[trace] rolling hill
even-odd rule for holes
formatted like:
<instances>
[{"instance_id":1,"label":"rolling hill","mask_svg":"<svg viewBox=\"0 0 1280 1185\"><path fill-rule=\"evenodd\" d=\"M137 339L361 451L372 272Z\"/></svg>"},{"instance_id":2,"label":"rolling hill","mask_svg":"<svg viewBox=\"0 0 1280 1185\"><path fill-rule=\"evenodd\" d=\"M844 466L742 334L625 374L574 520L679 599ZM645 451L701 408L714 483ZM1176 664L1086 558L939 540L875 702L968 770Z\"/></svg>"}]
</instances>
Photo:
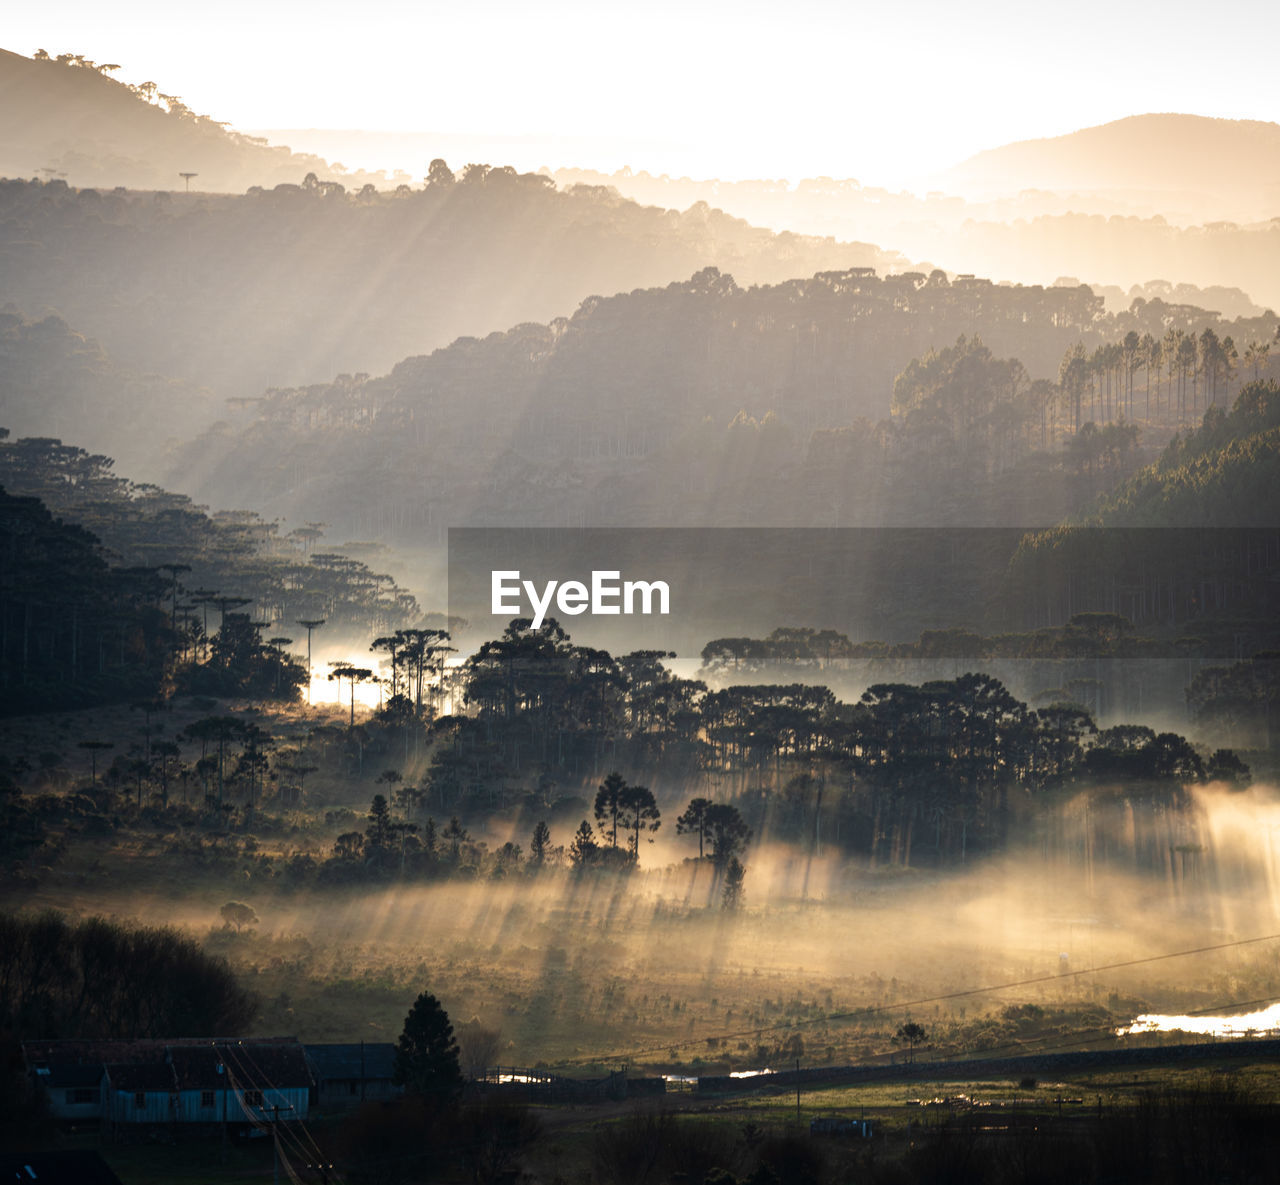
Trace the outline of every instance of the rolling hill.
<instances>
[{"instance_id":1,"label":"rolling hill","mask_svg":"<svg viewBox=\"0 0 1280 1185\"><path fill-rule=\"evenodd\" d=\"M96 65L83 58L34 59L0 49L0 176L33 177L39 172L66 178L70 185L168 190L186 187L179 174L190 172L199 189L214 192L243 192L251 186L300 181L307 172L315 172L321 180L341 180L348 184L388 183L384 175L348 174L334 169L318 156L301 154L231 130L210 117L190 110L177 95L162 95L154 82L132 87L108 77L112 64Z\"/></svg>"},{"instance_id":2,"label":"rolling hill","mask_svg":"<svg viewBox=\"0 0 1280 1185\"><path fill-rule=\"evenodd\" d=\"M1056 137L1018 142L981 152L940 175L941 188L973 198L989 198L1033 189L1147 202L1166 207L1192 206L1199 221L1253 221L1280 216L1280 124L1253 120L1231 120L1169 113L1137 115Z\"/></svg>"}]
</instances>

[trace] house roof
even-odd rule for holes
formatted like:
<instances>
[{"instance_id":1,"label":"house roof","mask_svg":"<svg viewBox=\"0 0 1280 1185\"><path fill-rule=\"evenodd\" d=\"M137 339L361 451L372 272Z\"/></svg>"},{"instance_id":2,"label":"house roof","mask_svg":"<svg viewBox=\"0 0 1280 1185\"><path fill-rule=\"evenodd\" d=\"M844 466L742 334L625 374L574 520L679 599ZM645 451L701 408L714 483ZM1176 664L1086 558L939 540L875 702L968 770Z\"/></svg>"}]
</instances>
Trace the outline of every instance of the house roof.
<instances>
[{"instance_id":1,"label":"house roof","mask_svg":"<svg viewBox=\"0 0 1280 1185\"><path fill-rule=\"evenodd\" d=\"M366 1080L389 1079L393 1078L396 1047L392 1043L310 1044L303 1047L318 1080Z\"/></svg>"},{"instance_id":2,"label":"house roof","mask_svg":"<svg viewBox=\"0 0 1280 1185\"><path fill-rule=\"evenodd\" d=\"M104 1072L104 1067L101 1063L88 1065L52 1065L47 1074L40 1074L39 1081L49 1088L97 1087L100 1083Z\"/></svg>"},{"instance_id":3,"label":"house roof","mask_svg":"<svg viewBox=\"0 0 1280 1185\"><path fill-rule=\"evenodd\" d=\"M180 1039L117 1041L47 1041L23 1043L24 1057L29 1070L46 1070L63 1074L73 1067L86 1071L96 1067L99 1074L84 1085L98 1082L103 1065L109 1066L114 1089L219 1089L227 1083L217 1066L228 1066L234 1087L256 1089L309 1087L312 1080L302 1045L294 1038L256 1038L251 1040L208 1038L184 1038ZM157 1068L163 1073L151 1076L131 1074L146 1067ZM165 1086L119 1085L124 1081L145 1083L158 1082L165 1076Z\"/></svg>"},{"instance_id":4,"label":"house roof","mask_svg":"<svg viewBox=\"0 0 1280 1185\"><path fill-rule=\"evenodd\" d=\"M29 1070L44 1067L87 1065L160 1063L165 1060L165 1042L146 1040L58 1040L23 1042L24 1057Z\"/></svg>"},{"instance_id":5,"label":"house roof","mask_svg":"<svg viewBox=\"0 0 1280 1185\"><path fill-rule=\"evenodd\" d=\"M107 1066L110 1089L115 1091L134 1092L169 1092L175 1089L175 1082L173 1068L166 1064L145 1063L136 1065L124 1064L111 1064Z\"/></svg>"},{"instance_id":6,"label":"house roof","mask_svg":"<svg viewBox=\"0 0 1280 1185\"><path fill-rule=\"evenodd\" d=\"M228 1082L224 1073L219 1072L219 1066L223 1065L223 1058L210 1046L196 1047L175 1047L170 1050L172 1068L178 1089L224 1089Z\"/></svg>"},{"instance_id":7,"label":"house roof","mask_svg":"<svg viewBox=\"0 0 1280 1185\"><path fill-rule=\"evenodd\" d=\"M21 1045L29 1063L39 1062L63 1064L109 1062L123 1063L149 1060L164 1061L166 1049L249 1044L256 1046L298 1046L297 1038L289 1036L256 1037L247 1042L241 1037L199 1037L108 1039L71 1039L24 1041Z\"/></svg>"},{"instance_id":8,"label":"house roof","mask_svg":"<svg viewBox=\"0 0 1280 1185\"><path fill-rule=\"evenodd\" d=\"M199 1047L172 1047L169 1052L179 1089L221 1089L229 1086L239 1089L260 1089L309 1087L312 1080L301 1045L296 1042L238 1042L209 1043Z\"/></svg>"}]
</instances>

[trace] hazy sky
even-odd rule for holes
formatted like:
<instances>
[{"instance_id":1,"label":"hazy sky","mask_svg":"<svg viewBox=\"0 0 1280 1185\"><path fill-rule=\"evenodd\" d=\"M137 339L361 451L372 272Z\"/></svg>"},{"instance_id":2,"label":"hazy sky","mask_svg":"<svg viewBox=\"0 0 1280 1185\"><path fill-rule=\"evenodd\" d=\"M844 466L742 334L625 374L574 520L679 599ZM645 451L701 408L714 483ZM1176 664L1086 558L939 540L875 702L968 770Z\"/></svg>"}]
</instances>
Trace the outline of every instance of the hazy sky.
<instances>
[{"instance_id":1,"label":"hazy sky","mask_svg":"<svg viewBox=\"0 0 1280 1185\"><path fill-rule=\"evenodd\" d=\"M1159 110L1276 121L1280 91L1253 49L1276 27L1270 4L1255 0L1224 0L1208 18L1202 5L1172 0L1156 5L1089 0L1071 5L911 0L893 5L822 0L617 3L551 0L536 3L410 3L405 0L224 0L201 7L146 0L53 0L43 5L16 5L6 13L1 47L29 55L40 47L123 64L116 77L133 82L152 79L199 111L243 128L330 127L536 136L535 154L557 152L552 138L561 138L565 159L518 160L517 166L578 164L733 177L853 176L866 183L897 184L1008 141L1061 133L1132 114Z\"/></svg>"}]
</instances>

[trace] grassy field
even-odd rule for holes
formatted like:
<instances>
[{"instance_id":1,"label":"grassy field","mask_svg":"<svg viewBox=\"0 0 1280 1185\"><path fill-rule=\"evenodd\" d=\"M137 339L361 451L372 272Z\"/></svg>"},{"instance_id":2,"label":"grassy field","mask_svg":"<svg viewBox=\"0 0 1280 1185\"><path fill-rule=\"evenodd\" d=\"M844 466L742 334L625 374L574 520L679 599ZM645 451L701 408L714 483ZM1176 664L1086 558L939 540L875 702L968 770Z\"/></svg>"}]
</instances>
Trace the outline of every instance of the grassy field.
<instances>
[{"instance_id":1,"label":"grassy field","mask_svg":"<svg viewBox=\"0 0 1280 1185\"><path fill-rule=\"evenodd\" d=\"M1114 1029L1141 1012L1215 1009L1280 997L1280 942L1234 942L1280 932L1276 894L1249 870L1164 880L1101 860L1088 866L1036 850L946 871L853 867L835 854L757 845L750 853L744 910L721 911L705 868L687 859L687 841L662 833L633 875L574 877L568 870L341 887L290 883L282 871L299 853L323 859L338 833L363 827L368 798L332 799L284 814L250 834L131 815L104 833L70 821L50 823L47 841L17 870L0 897L4 908L104 915L183 928L230 965L261 1002L251 1035L293 1035L305 1041L395 1041L417 993L433 991L458 1026L474 1018L502 1034L497 1061L587 1077L626 1067L634 1074L724 1074L731 1071L899 1062L910 1055L898 1032L909 1021L925 1030L918 1061L1118 1047ZM1268 1107L1280 1103L1280 1073L1272 1064L1244 1065L1224 1055L1222 1063L978 1081L931 1077L800 1091L749 1093L725 1098L672 1092L657 1110L627 1105L534 1107L543 1133L524 1154L524 1166L541 1182L625 1181L622 1169L601 1170L619 1150L668 1140L697 1157L719 1156L740 1179L767 1149L819 1148L826 1179L880 1182L879 1173L905 1165L940 1132L1041 1123L1077 1132L1138 1111L1157 1093L1228 1089ZM110 1145L105 1152L124 1182L268 1181L274 1171L268 1142ZM831 1114L877 1119L880 1135L868 1144L808 1139L808 1121ZM88 726L69 717L24 740L34 759L60 736L64 748ZM490 849L517 835L497 816L469 824ZM222 923L219 909L232 900L249 904L259 919L241 932ZM335 1117L310 1124L321 1146L346 1130ZM1226 852L1249 820L1242 816L1222 838ZM136 729L140 719L123 714L111 727Z\"/></svg>"},{"instance_id":2,"label":"grassy field","mask_svg":"<svg viewBox=\"0 0 1280 1185\"><path fill-rule=\"evenodd\" d=\"M136 823L106 836L87 834L70 824L49 841L31 880L7 891L6 907L107 915L186 928L230 964L262 1001L254 1035L292 1034L309 1041L395 1040L411 1002L424 989L438 995L457 1024L475 1017L502 1032L502 1064L557 1067L573 1073L642 1065L673 1072L720 1072L794 1064L842 1064L903 1053L894 1035L906 1020L923 1026L932 1056L1114 1044L1113 1029L1140 1012L1203 1009L1280 996L1280 943L1252 944L1169 960L1167 954L1268 932L1270 896L1262 893L1253 912L1204 886L1199 895L1136 877L1094 875L1085 887L1078 870L1013 859L950 872L857 870L779 849L757 850L749 867L747 908L731 915L710 904L707 870L657 851L634 876L578 879L563 870L511 878L289 890L278 870L295 852L322 854L349 819L326 823L322 812L297 813L266 835L222 835ZM260 920L242 933L223 925L218 911L228 900L247 902ZM802 877L809 895L793 892Z\"/></svg>"}]
</instances>

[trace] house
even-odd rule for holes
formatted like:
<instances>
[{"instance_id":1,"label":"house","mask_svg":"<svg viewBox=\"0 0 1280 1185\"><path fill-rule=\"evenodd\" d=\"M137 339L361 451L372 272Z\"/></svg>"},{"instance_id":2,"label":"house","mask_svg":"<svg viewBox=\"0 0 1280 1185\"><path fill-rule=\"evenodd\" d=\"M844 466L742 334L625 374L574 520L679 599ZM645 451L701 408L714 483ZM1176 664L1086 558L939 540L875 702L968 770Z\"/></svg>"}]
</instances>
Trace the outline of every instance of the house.
<instances>
[{"instance_id":1,"label":"house","mask_svg":"<svg viewBox=\"0 0 1280 1185\"><path fill-rule=\"evenodd\" d=\"M396 1046L390 1043L362 1043L348 1044L308 1044L304 1049L315 1085L312 1102L318 1107L326 1108L356 1105L361 1102L396 1098L403 1094L403 1087L393 1083Z\"/></svg>"},{"instance_id":2,"label":"house","mask_svg":"<svg viewBox=\"0 0 1280 1185\"><path fill-rule=\"evenodd\" d=\"M136 1056L137 1042L122 1041L48 1040L23 1043L21 1048L27 1072L37 1086L43 1089L53 1119L66 1123L102 1121L106 1111L106 1063L111 1062L128 1062Z\"/></svg>"},{"instance_id":3,"label":"house","mask_svg":"<svg viewBox=\"0 0 1280 1185\"><path fill-rule=\"evenodd\" d=\"M104 1118L113 1123L162 1125L172 1123L175 1117L173 1110L173 1076L171 1067L162 1061L147 1061L136 1064L109 1064L104 1067L106 1080Z\"/></svg>"},{"instance_id":4,"label":"house","mask_svg":"<svg viewBox=\"0 0 1280 1185\"><path fill-rule=\"evenodd\" d=\"M810 1125L810 1134L841 1136L864 1139L871 1139L874 1134L874 1120L856 1119L838 1116L812 1118Z\"/></svg>"},{"instance_id":5,"label":"house","mask_svg":"<svg viewBox=\"0 0 1280 1185\"><path fill-rule=\"evenodd\" d=\"M48 1066L36 1073L36 1080L43 1089L47 1100L50 1114L55 1121L66 1123L96 1123L102 1119L104 1112L105 1067L101 1064L78 1065L68 1064Z\"/></svg>"},{"instance_id":6,"label":"house","mask_svg":"<svg viewBox=\"0 0 1280 1185\"><path fill-rule=\"evenodd\" d=\"M170 1049L170 1061L175 1077L179 1123L222 1123L238 1125L307 1118L313 1081L302 1046L295 1040L264 1042L252 1041L214 1042L196 1046L175 1046Z\"/></svg>"},{"instance_id":7,"label":"house","mask_svg":"<svg viewBox=\"0 0 1280 1185\"><path fill-rule=\"evenodd\" d=\"M183 1039L123 1041L58 1041L25 1043L22 1048L29 1073L44 1089L54 1117L63 1121L100 1120L118 1130L133 1126L183 1125L258 1126L279 1119L305 1119L308 1113L313 1081L303 1048L294 1038L242 1039Z\"/></svg>"}]
</instances>

